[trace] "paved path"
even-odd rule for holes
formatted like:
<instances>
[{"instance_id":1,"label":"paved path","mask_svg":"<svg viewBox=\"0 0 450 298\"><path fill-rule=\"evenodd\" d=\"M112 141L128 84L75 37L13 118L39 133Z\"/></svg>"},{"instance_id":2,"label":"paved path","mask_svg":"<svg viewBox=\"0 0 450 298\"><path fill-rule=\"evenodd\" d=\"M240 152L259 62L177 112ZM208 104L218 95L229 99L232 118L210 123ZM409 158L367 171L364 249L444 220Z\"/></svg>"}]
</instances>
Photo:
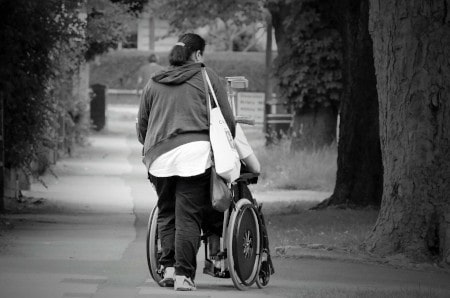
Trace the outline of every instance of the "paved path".
<instances>
[{"instance_id":1,"label":"paved path","mask_svg":"<svg viewBox=\"0 0 450 298\"><path fill-rule=\"evenodd\" d=\"M105 132L93 134L90 146L78 149L72 157L61 160L53 170L58 178L49 175L44 178L48 185L48 189L37 183L26 195L45 199L45 204L36 206L29 214L2 215L1 220L13 226L13 230L1 231L0 242L0 298L106 297L177 297L182 294L158 286L149 277L145 256L146 225L149 212L156 201L156 196L145 177L145 171L139 157L140 146L134 139L134 108L116 107L108 109L108 126ZM422 297L450 297L450 275L444 273L401 270L386 266L315 259L273 258L276 272L267 288L260 290L255 287L245 292L239 292L234 288L230 279L220 280L201 274L203 256L199 253L198 291L181 295L199 297L348 297ZM278 192L266 194L265 200L312 199L307 193ZM322 194L316 194L319 201Z\"/></svg>"}]
</instances>

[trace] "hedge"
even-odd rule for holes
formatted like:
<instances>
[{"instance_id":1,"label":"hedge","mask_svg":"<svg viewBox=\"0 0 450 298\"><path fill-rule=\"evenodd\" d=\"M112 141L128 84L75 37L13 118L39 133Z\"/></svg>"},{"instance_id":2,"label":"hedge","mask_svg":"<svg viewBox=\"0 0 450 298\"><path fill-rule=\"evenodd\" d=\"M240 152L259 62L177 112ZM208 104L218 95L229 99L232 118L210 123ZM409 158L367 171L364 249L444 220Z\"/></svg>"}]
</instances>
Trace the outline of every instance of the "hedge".
<instances>
[{"instance_id":1,"label":"hedge","mask_svg":"<svg viewBox=\"0 0 450 298\"><path fill-rule=\"evenodd\" d=\"M102 84L112 89L136 89L137 73L140 67L147 62L147 58L150 53L146 51L126 50L115 51L102 56L95 62L91 64L90 84ZM209 53L205 53L205 64L215 70L221 77L232 76L245 76L249 81L249 86L248 91L260 92L264 92L265 54L261 52L213 52ZM168 52L156 53L160 58L160 65L168 65Z\"/></svg>"}]
</instances>

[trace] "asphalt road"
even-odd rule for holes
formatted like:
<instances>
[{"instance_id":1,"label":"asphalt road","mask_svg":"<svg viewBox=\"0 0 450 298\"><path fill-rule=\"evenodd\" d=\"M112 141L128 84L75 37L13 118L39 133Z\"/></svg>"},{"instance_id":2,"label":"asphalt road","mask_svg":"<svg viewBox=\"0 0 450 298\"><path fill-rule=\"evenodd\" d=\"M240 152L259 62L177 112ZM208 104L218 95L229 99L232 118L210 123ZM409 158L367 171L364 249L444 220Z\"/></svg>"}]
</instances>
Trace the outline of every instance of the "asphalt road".
<instances>
[{"instance_id":1,"label":"asphalt road","mask_svg":"<svg viewBox=\"0 0 450 298\"><path fill-rule=\"evenodd\" d=\"M203 262L201 253L198 258L197 291L185 293L175 292L171 289L159 287L149 276L145 254L146 225L149 213L157 198L145 177L145 170L139 158L140 147L134 136L134 108L115 106L108 109L108 128L104 132L92 134L90 146L77 150L73 157L61 160L54 169L57 178L52 175L44 177L48 185L48 190L36 182L26 195L45 199L44 204L33 209L28 214L3 215L1 219L13 228L0 234L0 298L23 298L90 297L98 298L131 297L174 297L183 296L206 297L415 297L450 297L450 275L444 272L397 269L389 266L323 259L274 257L275 274L267 288L261 290L254 287L244 292L236 291L230 279L213 278L201 273Z\"/></svg>"}]
</instances>

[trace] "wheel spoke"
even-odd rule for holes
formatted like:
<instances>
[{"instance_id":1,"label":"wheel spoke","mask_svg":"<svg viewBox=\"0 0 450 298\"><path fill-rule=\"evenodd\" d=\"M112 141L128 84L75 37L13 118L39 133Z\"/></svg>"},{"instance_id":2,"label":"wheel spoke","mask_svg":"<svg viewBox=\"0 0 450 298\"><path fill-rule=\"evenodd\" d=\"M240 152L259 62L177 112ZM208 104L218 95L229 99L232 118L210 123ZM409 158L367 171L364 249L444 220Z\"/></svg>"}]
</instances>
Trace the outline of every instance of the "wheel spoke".
<instances>
[{"instance_id":1,"label":"wheel spoke","mask_svg":"<svg viewBox=\"0 0 450 298\"><path fill-rule=\"evenodd\" d=\"M253 238L251 235L251 231L249 230L247 230L244 235L243 240L243 253L246 259L250 258L252 256L253 252Z\"/></svg>"}]
</instances>

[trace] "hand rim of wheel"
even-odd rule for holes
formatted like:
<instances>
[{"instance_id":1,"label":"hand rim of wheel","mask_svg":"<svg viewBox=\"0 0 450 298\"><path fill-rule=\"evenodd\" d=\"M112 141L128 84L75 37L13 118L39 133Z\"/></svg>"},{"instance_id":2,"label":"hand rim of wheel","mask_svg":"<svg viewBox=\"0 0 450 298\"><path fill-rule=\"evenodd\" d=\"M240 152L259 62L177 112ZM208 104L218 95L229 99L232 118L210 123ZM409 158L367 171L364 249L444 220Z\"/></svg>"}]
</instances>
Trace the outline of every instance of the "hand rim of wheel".
<instances>
[{"instance_id":1,"label":"hand rim of wheel","mask_svg":"<svg viewBox=\"0 0 450 298\"><path fill-rule=\"evenodd\" d=\"M255 210L252 203L247 199L243 198L237 202L233 208L230 218L228 226L227 245L227 256L230 274L233 282L236 288L240 290L245 290L251 286L256 280L258 276L260 264L261 238L260 232L259 221ZM235 270L234 263L234 259L232 255L233 235L234 226L236 221L237 215L239 215L239 212L243 205L251 205L247 208L251 208L253 216L257 224L256 227L257 246L256 251L258 255L257 260L254 265L252 273L250 278L245 281L240 280L238 275Z\"/></svg>"},{"instance_id":2,"label":"hand rim of wheel","mask_svg":"<svg viewBox=\"0 0 450 298\"><path fill-rule=\"evenodd\" d=\"M152 210L151 213L148 224L147 231L146 251L147 253L147 261L150 274L154 281L159 284L159 281L163 278L157 273L158 269L158 262L155 255L157 249L157 245L156 241L150 241L150 239L154 239L157 234L157 219L158 209L156 205ZM151 258L152 254L155 258L156 262L152 262Z\"/></svg>"}]
</instances>

